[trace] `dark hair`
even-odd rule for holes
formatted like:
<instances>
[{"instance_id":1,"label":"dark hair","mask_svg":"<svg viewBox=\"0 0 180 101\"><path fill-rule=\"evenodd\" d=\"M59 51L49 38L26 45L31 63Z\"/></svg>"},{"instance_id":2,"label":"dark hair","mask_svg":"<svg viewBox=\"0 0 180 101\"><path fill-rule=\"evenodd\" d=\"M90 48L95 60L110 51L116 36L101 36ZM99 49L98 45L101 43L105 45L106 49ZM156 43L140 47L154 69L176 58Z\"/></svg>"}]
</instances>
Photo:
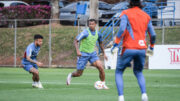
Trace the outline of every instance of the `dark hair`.
<instances>
[{"instance_id":1,"label":"dark hair","mask_svg":"<svg viewBox=\"0 0 180 101\"><path fill-rule=\"evenodd\" d=\"M130 0L129 7L130 8L132 8L136 6L140 8L144 8L143 7L140 0Z\"/></svg>"},{"instance_id":2,"label":"dark hair","mask_svg":"<svg viewBox=\"0 0 180 101\"><path fill-rule=\"evenodd\" d=\"M88 22L95 22L97 25L97 21L94 19L89 19Z\"/></svg>"},{"instance_id":3,"label":"dark hair","mask_svg":"<svg viewBox=\"0 0 180 101\"><path fill-rule=\"evenodd\" d=\"M37 34L35 35L34 36L34 40L39 39L43 39L43 36L38 34Z\"/></svg>"}]
</instances>

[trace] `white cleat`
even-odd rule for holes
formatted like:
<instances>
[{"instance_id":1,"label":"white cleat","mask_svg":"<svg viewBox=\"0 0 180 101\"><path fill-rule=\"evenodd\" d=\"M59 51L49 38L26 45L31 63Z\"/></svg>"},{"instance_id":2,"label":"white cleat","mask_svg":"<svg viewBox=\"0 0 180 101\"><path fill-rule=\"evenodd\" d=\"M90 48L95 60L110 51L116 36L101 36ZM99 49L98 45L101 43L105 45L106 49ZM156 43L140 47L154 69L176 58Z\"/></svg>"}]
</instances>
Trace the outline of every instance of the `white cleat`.
<instances>
[{"instance_id":1,"label":"white cleat","mask_svg":"<svg viewBox=\"0 0 180 101\"><path fill-rule=\"evenodd\" d=\"M67 77L67 79L66 84L69 85L70 85L72 77L72 73L69 73Z\"/></svg>"},{"instance_id":2,"label":"white cleat","mask_svg":"<svg viewBox=\"0 0 180 101\"><path fill-rule=\"evenodd\" d=\"M122 95L118 97L118 101L125 101L124 98L124 96Z\"/></svg>"},{"instance_id":3,"label":"white cleat","mask_svg":"<svg viewBox=\"0 0 180 101\"><path fill-rule=\"evenodd\" d=\"M143 93L142 96L142 101L148 101L148 97L146 93Z\"/></svg>"},{"instance_id":4,"label":"white cleat","mask_svg":"<svg viewBox=\"0 0 180 101\"><path fill-rule=\"evenodd\" d=\"M37 82L33 82L32 85L33 88L38 88L38 83Z\"/></svg>"},{"instance_id":5,"label":"white cleat","mask_svg":"<svg viewBox=\"0 0 180 101\"><path fill-rule=\"evenodd\" d=\"M43 88L43 87L41 83L42 82L38 82L38 88Z\"/></svg>"},{"instance_id":6,"label":"white cleat","mask_svg":"<svg viewBox=\"0 0 180 101\"><path fill-rule=\"evenodd\" d=\"M104 84L103 89L108 90L110 88L106 86L106 84Z\"/></svg>"}]
</instances>

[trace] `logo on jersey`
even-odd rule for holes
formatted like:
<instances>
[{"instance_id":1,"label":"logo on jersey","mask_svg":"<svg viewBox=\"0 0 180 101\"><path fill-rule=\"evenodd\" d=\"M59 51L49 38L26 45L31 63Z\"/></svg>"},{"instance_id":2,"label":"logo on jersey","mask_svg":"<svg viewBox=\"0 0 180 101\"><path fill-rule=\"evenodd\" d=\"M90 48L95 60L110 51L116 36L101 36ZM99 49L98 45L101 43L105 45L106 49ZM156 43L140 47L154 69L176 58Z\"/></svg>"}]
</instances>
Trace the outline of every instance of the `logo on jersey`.
<instances>
[{"instance_id":1,"label":"logo on jersey","mask_svg":"<svg viewBox=\"0 0 180 101\"><path fill-rule=\"evenodd\" d=\"M171 60L171 64L180 64L180 48L168 48L169 52L170 52Z\"/></svg>"},{"instance_id":2,"label":"logo on jersey","mask_svg":"<svg viewBox=\"0 0 180 101\"><path fill-rule=\"evenodd\" d=\"M139 40L139 45L141 46L145 46L145 44L144 40Z\"/></svg>"}]
</instances>

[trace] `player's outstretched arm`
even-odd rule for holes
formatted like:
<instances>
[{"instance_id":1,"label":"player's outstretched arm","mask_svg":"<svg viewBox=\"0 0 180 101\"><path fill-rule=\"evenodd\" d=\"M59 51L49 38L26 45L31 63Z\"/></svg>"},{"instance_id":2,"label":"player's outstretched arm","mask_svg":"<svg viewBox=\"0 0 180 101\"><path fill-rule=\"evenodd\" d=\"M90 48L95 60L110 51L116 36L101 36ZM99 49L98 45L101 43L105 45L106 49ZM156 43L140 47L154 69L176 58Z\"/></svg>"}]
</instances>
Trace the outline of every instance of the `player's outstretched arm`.
<instances>
[{"instance_id":1,"label":"player's outstretched arm","mask_svg":"<svg viewBox=\"0 0 180 101\"><path fill-rule=\"evenodd\" d=\"M119 28L119 30L116 37L119 38L120 38L125 31L127 27L128 21L128 19L126 15L122 15L124 16L121 16L120 20L121 18L121 20Z\"/></svg>"},{"instance_id":2,"label":"player's outstretched arm","mask_svg":"<svg viewBox=\"0 0 180 101\"><path fill-rule=\"evenodd\" d=\"M122 38L125 33L128 22L128 19L126 15L122 15L120 19L121 19L119 30L115 39L113 47L111 49L111 53L114 53L114 50L118 45L121 41Z\"/></svg>"},{"instance_id":3,"label":"player's outstretched arm","mask_svg":"<svg viewBox=\"0 0 180 101\"><path fill-rule=\"evenodd\" d=\"M153 56L154 45L155 43L156 38L156 34L153 27L152 22L153 21L149 21L148 28L148 32L150 39L150 45L147 50L146 52L146 56Z\"/></svg>"},{"instance_id":4,"label":"player's outstretched arm","mask_svg":"<svg viewBox=\"0 0 180 101\"><path fill-rule=\"evenodd\" d=\"M74 45L76 50L77 56L81 56L81 53L79 49L79 44L78 46L79 41L76 39L74 41Z\"/></svg>"},{"instance_id":5,"label":"player's outstretched arm","mask_svg":"<svg viewBox=\"0 0 180 101\"><path fill-rule=\"evenodd\" d=\"M152 24L152 21L150 21L148 25L148 33L150 37L150 48L153 49L154 47L155 42L156 38L156 34L154 28Z\"/></svg>"},{"instance_id":6,"label":"player's outstretched arm","mask_svg":"<svg viewBox=\"0 0 180 101\"><path fill-rule=\"evenodd\" d=\"M109 59L107 57L104 50L104 46L102 42L99 42L100 47L106 61L107 60Z\"/></svg>"},{"instance_id":7,"label":"player's outstretched arm","mask_svg":"<svg viewBox=\"0 0 180 101\"><path fill-rule=\"evenodd\" d=\"M81 52L80 52L78 43L83 39L88 37L89 34L88 34L87 30L85 30L79 34L75 39L74 41L74 45L76 49L77 56L81 56Z\"/></svg>"}]
</instances>

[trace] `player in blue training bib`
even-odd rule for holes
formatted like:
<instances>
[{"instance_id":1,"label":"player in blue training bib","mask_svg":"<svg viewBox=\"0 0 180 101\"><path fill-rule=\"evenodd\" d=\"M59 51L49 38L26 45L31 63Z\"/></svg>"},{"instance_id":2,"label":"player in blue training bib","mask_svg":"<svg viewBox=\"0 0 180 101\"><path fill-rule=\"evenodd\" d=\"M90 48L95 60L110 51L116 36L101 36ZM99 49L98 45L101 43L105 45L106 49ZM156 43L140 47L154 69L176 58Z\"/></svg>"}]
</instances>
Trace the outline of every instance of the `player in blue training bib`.
<instances>
[{"instance_id":1,"label":"player in blue training bib","mask_svg":"<svg viewBox=\"0 0 180 101\"><path fill-rule=\"evenodd\" d=\"M34 36L34 42L28 45L24 53L24 56L22 60L22 63L24 70L29 71L27 72L32 73L33 77L32 78L33 80L32 87L40 88L44 88L43 87L39 79L39 75L38 66L42 66L43 65L40 61L39 63L36 58L40 50L40 48L43 42L43 36L37 34L37 35Z\"/></svg>"}]
</instances>

